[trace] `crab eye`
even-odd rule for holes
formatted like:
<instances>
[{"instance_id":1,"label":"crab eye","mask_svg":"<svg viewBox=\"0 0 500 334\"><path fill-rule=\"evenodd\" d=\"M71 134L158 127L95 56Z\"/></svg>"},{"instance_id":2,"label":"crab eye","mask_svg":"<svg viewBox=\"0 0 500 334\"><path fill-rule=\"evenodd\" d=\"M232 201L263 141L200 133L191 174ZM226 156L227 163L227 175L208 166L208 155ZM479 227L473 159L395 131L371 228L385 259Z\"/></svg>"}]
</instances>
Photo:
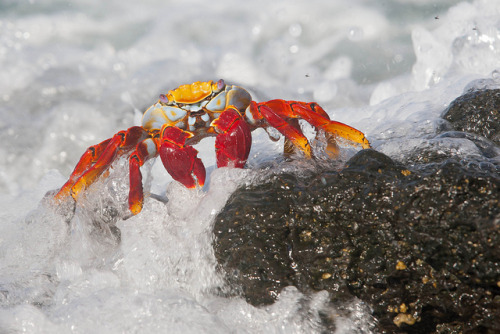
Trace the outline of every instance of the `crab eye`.
<instances>
[{"instance_id":1,"label":"crab eye","mask_svg":"<svg viewBox=\"0 0 500 334\"><path fill-rule=\"evenodd\" d=\"M170 102L168 98L165 94L160 94L159 97L160 102L167 104L170 104Z\"/></svg>"},{"instance_id":2,"label":"crab eye","mask_svg":"<svg viewBox=\"0 0 500 334\"><path fill-rule=\"evenodd\" d=\"M217 83L217 92L218 92L225 88L225 83L223 79L220 79Z\"/></svg>"}]
</instances>

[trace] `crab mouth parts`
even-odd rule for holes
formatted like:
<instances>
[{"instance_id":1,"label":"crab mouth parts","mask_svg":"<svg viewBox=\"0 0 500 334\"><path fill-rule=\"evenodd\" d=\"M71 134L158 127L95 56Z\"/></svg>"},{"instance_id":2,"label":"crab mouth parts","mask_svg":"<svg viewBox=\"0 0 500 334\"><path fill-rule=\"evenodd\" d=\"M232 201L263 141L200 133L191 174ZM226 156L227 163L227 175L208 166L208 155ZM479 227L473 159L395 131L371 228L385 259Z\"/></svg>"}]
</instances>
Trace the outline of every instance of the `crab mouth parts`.
<instances>
[{"instance_id":1,"label":"crab mouth parts","mask_svg":"<svg viewBox=\"0 0 500 334\"><path fill-rule=\"evenodd\" d=\"M206 114L206 111L203 109L198 110L190 111L190 116L195 117L200 117Z\"/></svg>"},{"instance_id":2,"label":"crab mouth parts","mask_svg":"<svg viewBox=\"0 0 500 334\"><path fill-rule=\"evenodd\" d=\"M178 107L191 113L202 113L204 112L203 109L210 101L210 99L206 99L199 102L190 104L177 104L177 108Z\"/></svg>"},{"instance_id":3,"label":"crab mouth parts","mask_svg":"<svg viewBox=\"0 0 500 334\"><path fill-rule=\"evenodd\" d=\"M194 131L196 129L202 128L206 128L210 127L210 119L209 115L202 110L203 111L195 112L191 112L188 118L188 127L190 131Z\"/></svg>"}]
</instances>

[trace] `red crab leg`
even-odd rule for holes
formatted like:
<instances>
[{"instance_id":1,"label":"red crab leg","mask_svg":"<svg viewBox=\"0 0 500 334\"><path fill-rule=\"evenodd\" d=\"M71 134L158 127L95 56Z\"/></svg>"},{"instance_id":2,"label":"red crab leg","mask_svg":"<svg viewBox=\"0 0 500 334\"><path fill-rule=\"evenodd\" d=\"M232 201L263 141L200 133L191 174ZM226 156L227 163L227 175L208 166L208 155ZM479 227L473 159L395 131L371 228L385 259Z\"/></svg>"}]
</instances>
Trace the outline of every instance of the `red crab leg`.
<instances>
[{"instance_id":1,"label":"red crab leg","mask_svg":"<svg viewBox=\"0 0 500 334\"><path fill-rule=\"evenodd\" d=\"M85 171L85 172L75 183L71 189L71 194L76 201L81 191L85 189L89 186L110 166L117 156L119 149L128 149L136 145L140 141L148 137L148 132L141 127L136 126L124 131L120 131L111 138L108 144L98 159L92 167Z\"/></svg>"},{"instance_id":2,"label":"red crab leg","mask_svg":"<svg viewBox=\"0 0 500 334\"><path fill-rule=\"evenodd\" d=\"M63 185L59 191L54 197L57 201L70 195L71 189L76 181L80 178L82 174L94 164L98 159L111 140L110 138L96 145L90 146L81 157L78 163L74 169L67 182Z\"/></svg>"},{"instance_id":3,"label":"red crab leg","mask_svg":"<svg viewBox=\"0 0 500 334\"><path fill-rule=\"evenodd\" d=\"M157 148L155 140L152 138L148 138L139 143L136 148L132 153L129 159L129 175L130 181L129 200L128 198L130 212L134 215L138 214L142 210L144 195L143 196L142 177L140 167L148 160L155 157L157 154Z\"/></svg>"},{"instance_id":4,"label":"red crab leg","mask_svg":"<svg viewBox=\"0 0 500 334\"><path fill-rule=\"evenodd\" d=\"M171 175L173 179L183 184L188 188L202 187L204 184L206 172L202 162L197 156L198 151L191 146L185 144L186 140L194 135L173 126L164 125L160 132L161 143L159 153L164 166L167 171Z\"/></svg>"},{"instance_id":5,"label":"red crab leg","mask_svg":"<svg viewBox=\"0 0 500 334\"><path fill-rule=\"evenodd\" d=\"M339 136L361 144L363 148L370 148L369 143L361 132L349 126L339 122L331 121L329 115L324 110L324 109L315 102L305 102L289 101L275 100L268 102L275 103L279 102L282 107L284 105L291 117L299 117L307 121L312 125L325 131L327 143L326 151L331 158L336 158L339 153L339 147L334 137ZM349 134L354 133L358 138L349 138ZM368 143L368 147L364 145ZM361 139L359 135L363 137Z\"/></svg>"},{"instance_id":6,"label":"red crab leg","mask_svg":"<svg viewBox=\"0 0 500 334\"><path fill-rule=\"evenodd\" d=\"M217 163L217 167L224 167L231 165L238 168L242 168L245 164L248 158L250 152L252 139L250 129L248 125L237 110L230 106L229 109L225 110L220 116L211 123L215 130L218 134L216 138L215 144Z\"/></svg>"},{"instance_id":7,"label":"red crab leg","mask_svg":"<svg viewBox=\"0 0 500 334\"><path fill-rule=\"evenodd\" d=\"M370 147L370 143L362 132L352 127L340 122L330 120L328 116L319 105L314 103L306 104L302 102L290 102L289 105L294 114L305 120L315 127L349 140L350 141L360 144L365 149ZM327 117L322 116L317 113L311 112L311 106L315 112L320 108Z\"/></svg>"},{"instance_id":8,"label":"red crab leg","mask_svg":"<svg viewBox=\"0 0 500 334\"><path fill-rule=\"evenodd\" d=\"M299 117L305 120L317 128L326 131L327 133L334 134L359 144L364 148L370 148L370 144L362 132L343 123L330 120L326 112L316 103L308 103L291 101L277 100L272 100L267 102L259 103L259 110L262 110L261 105L265 105L271 108L274 112L282 117L289 118L295 118Z\"/></svg>"},{"instance_id":9,"label":"red crab leg","mask_svg":"<svg viewBox=\"0 0 500 334\"><path fill-rule=\"evenodd\" d=\"M302 133L302 132L292 125L285 121L284 117L290 117L284 113L283 107L279 106L277 107L272 104L268 105L271 101L263 103L258 103L252 101L250 105L250 111L254 117L259 114L264 117L271 126L275 128L293 143L297 147L303 151L308 158L312 158L312 153L311 148L307 139ZM273 100L277 102L282 100Z\"/></svg>"}]
</instances>

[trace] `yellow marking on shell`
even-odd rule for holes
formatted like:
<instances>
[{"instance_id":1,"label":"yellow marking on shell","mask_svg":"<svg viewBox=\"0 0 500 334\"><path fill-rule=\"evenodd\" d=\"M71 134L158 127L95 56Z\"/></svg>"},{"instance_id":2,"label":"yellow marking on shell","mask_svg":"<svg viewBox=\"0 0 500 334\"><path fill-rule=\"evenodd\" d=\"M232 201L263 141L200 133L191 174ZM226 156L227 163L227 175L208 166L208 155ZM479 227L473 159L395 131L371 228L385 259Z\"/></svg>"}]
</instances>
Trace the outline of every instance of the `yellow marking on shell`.
<instances>
[{"instance_id":1,"label":"yellow marking on shell","mask_svg":"<svg viewBox=\"0 0 500 334\"><path fill-rule=\"evenodd\" d=\"M167 97L170 101L174 101L178 103L184 103L189 104L198 102L211 95L213 90L217 89L217 83L213 83L213 81L209 81L207 82L195 82L191 84L182 85L175 89L168 92Z\"/></svg>"},{"instance_id":2,"label":"yellow marking on shell","mask_svg":"<svg viewBox=\"0 0 500 334\"><path fill-rule=\"evenodd\" d=\"M147 109L143 116L142 121L142 126L147 129L160 129L163 124L167 124L172 125L177 123L185 117L187 113L181 109L174 106L163 106L159 103L154 104L154 105Z\"/></svg>"}]
</instances>

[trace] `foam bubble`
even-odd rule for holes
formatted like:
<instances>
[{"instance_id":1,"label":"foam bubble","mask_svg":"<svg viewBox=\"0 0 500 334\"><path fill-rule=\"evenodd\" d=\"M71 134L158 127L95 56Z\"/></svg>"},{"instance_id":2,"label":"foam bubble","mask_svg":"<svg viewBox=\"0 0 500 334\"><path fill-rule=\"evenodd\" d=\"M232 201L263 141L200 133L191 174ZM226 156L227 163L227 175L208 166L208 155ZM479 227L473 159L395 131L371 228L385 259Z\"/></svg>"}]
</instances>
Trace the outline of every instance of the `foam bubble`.
<instances>
[{"instance_id":1,"label":"foam bubble","mask_svg":"<svg viewBox=\"0 0 500 334\"><path fill-rule=\"evenodd\" d=\"M273 142L262 128L255 132L247 170L216 169L213 137L195 145L208 171L205 189L191 192L172 180L159 160L143 167L147 196L142 214L123 221L128 185L126 159L115 164L107 180L97 182L83 195L74 212L71 199L56 209L41 200L46 192L61 187L85 148L141 121L141 112L167 90L192 81L223 79L247 87L258 101L279 98L320 102L333 119L355 126L366 133L376 149L399 160L422 148L462 157L478 155L478 148L468 138L435 137L440 114L454 98L470 87L498 87L499 5L492 1L463 2L455 6L455 1L401 1L396 7L373 5L361 0L348 1L248 2L237 5L225 0L216 4L200 1L167 3L158 0L136 3L119 1L77 0L68 5L61 2L8 2L0 5L2 12L0 19L0 101L0 142L0 204L0 285L5 294L0 294L0 328L4 331L50 332L55 333L96 331L111 333L136 331L153 332L321 332L320 312L339 313L330 307L324 291L306 297L292 287L285 289L273 306L256 308L239 298L222 298L214 292L224 288L224 281L217 271L210 232L212 220L237 186L256 179L254 168L272 164L283 152L283 139ZM336 324L339 332L369 332L372 320L362 302L354 300ZM156 200L152 193L169 199L167 203ZM315 136L311 128L304 127L308 136Z\"/></svg>"}]
</instances>

